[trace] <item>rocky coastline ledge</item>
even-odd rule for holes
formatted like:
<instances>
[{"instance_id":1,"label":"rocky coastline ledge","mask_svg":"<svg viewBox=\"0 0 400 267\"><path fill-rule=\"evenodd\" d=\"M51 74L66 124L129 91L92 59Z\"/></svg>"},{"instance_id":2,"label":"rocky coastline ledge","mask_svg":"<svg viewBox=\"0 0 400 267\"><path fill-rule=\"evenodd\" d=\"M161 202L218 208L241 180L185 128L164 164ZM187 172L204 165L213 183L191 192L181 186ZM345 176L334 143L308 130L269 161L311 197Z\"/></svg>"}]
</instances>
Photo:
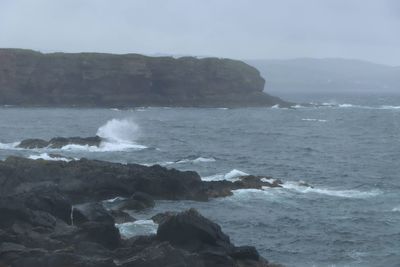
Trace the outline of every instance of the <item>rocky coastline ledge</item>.
<instances>
[{"instance_id":1,"label":"rocky coastline ledge","mask_svg":"<svg viewBox=\"0 0 400 267\"><path fill-rule=\"evenodd\" d=\"M286 108L292 104L263 92L265 81L261 76L258 70L243 62L229 59L184 57L179 58L167 57L152 57L136 54L127 54L123 55L99 53L52 53L46 54L31 50L15 49L0 49L0 105L63 107L116 107L114 108L153 106L172 107L241 107L270 106L278 105Z\"/></svg>"},{"instance_id":2,"label":"rocky coastline ledge","mask_svg":"<svg viewBox=\"0 0 400 267\"><path fill-rule=\"evenodd\" d=\"M149 166L134 164L123 164L84 159L67 162L59 161L34 160L12 156L0 162L0 267L23 267L134 267L186 266L201 267L226 266L239 267L270 267L279 265L269 263L251 246L235 246L219 226L192 209L179 213L165 212L151 218L158 226L157 234L127 238L121 235L115 223L133 222L135 219L125 211L153 208L156 200L187 200L206 201L211 198L229 196L234 189L248 188L279 187L282 182L255 176L242 176L236 182L224 181L203 182L197 172L168 169L157 165ZM119 199L106 206L104 201L115 197Z\"/></svg>"}]
</instances>

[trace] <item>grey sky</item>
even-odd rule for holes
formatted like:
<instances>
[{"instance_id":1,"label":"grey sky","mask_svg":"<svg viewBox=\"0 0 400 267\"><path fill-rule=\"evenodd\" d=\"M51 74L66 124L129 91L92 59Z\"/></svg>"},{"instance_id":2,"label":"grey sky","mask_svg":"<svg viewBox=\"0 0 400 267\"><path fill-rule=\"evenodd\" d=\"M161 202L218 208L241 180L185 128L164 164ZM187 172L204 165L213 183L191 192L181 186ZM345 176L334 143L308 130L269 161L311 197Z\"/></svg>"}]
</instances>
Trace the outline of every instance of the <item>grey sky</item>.
<instances>
[{"instance_id":1,"label":"grey sky","mask_svg":"<svg viewBox=\"0 0 400 267\"><path fill-rule=\"evenodd\" d=\"M355 58L396 65L400 65L400 0L140 0L0 0L0 47L11 47L28 48L44 51L61 51L70 52L89 51L123 53L130 52L152 54L158 53L204 55L246 59L267 58L320 57L334 57Z\"/></svg>"}]
</instances>

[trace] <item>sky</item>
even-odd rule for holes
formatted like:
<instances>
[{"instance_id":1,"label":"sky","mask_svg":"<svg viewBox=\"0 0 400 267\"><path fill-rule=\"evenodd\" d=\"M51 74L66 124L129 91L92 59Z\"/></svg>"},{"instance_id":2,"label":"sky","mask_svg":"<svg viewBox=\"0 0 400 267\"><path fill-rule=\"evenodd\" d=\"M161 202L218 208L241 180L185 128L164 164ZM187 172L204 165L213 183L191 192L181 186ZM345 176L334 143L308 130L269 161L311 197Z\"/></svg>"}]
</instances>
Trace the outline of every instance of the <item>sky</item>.
<instances>
[{"instance_id":1,"label":"sky","mask_svg":"<svg viewBox=\"0 0 400 267\"><path fill-rule=\"evenodd\" d=\"M239 59L256 59L312 57L321 58L334 57L360 59L391 65L400 65L400 0L0 0L0 47L25 48L48 52L60 51L65 52L96 52L187 55L224 57Z\"/></svg>"}]
</instances>

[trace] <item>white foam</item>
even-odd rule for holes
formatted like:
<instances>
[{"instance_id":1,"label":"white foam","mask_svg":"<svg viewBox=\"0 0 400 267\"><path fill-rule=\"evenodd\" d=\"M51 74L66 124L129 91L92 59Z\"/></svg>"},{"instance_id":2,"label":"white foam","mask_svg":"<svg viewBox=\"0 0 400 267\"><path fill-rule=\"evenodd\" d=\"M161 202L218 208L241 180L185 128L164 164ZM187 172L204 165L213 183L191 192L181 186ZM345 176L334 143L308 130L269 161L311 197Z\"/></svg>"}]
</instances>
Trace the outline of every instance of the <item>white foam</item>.
<instances>
[{"instance_id":1,"label":"white foam","mask_svg":"<svg viewBox=\"0 0 400 267\"><path fill-rule=\"evenodd\" d=\"M350 198L364 198L373 197L379 195L381 192L378 190L367 191L349 190L337 190L333 189L313 188L305 185L300 182L286 182L281 185L285 189L299 193L312 193L331 196L337 197Z\"/></svg>"},{"instance_id":2,"label":"white foam","mask_svg":"<svg viewBox=\"0 0 400 267\"><path fill-rule=\"evenodd\" d=\"M123 238L130 238L134 236L143 235L155 234L157 232L158 224L157 224L152 220L136 220L138 221L124 223L120 224L115 224L115 225L119 230L120 233Z\"/></svg>"},{"instance_id":3,"label":"white foam","mask_svg":"<svg viewBox=\"0 0 400 267\"><path fill-rule=\"evenodd\" d=\"M146 149L146 146L140 145L135 142L139 134L139 127L133 120L125 119L112 119L98 129L97 135L102 138L102 142L100 143L99 147L95 146L83 145L71 144L61 147L62 150L78 151L99 152L125 151L128 150L139 150Z\"/></svg>"},{"instance_id":4,"label":"white foam","mask_svg":"<svg viewBox=\"0 0 400 267\"><path fill-rule=\"evenodd\" d=\"M261 178L262 183L263 182L266 182L272 184L276 181L276 179L270 178Z\"/></svg>"},{"instance_id":5,"label":"white foam","mask_svg":"<svg viewBox=\"0 0 400 267\"><path fill-rule=\"evenodd\" d=\"M279 104L277 104L270 107L273 109L275 109L280 108Z\"/></svg>"},{"instance_id":6,"label":"white foam","mask_svg":"<svg viewBox=\"0 0 400 267\"><path fill-rule=\"evenodd\" d=\"M119 197L115 197L115 198L104 200L104 202L109 203L114 203L112 202L123 200L127 198Z\"/></svg>"},{"instance_id":7,"label":"white foam","mask_svg":"<svg viewBox=\"0 0 400 267\"><path fill-rule=\"evenodd\" d=\"M384 105L379 108L381 109L389 109L387 110L394 109L395 110L400 109L400 106L392 106L388 105Z\"/></svg>"},{"instance_id":8,"label":"white foam","mask_svg":"<svg viewBox=\"0 0 400 267\"><path fill-rule=\"evenodd\" d=\"M36 160L40 159L52 161L62 161L69 162L73 160L79 160L76 158L69 158L54 156L52 156L47 153L42 153L38 155L31 155L27 157L30 159Z\"/></svg>"},{"instance_id":9,"label":"white foam","mask_svg":"<svg viewBox=\"0 0 400 267\"><path fill-rule=\"evenodd\" d=\"M297 105L292 106L292 108L297 108L297 109L301 108L305 108L306 107L299 104L295 104Z\"/></svg>"},{"instance_id":10,"label":"white foam","mask_svg":"<svg viewBox=\"0 0 400 267\"><path fill-rule=\"evenodd\" d=\"M343 108L360 107L359 106L355 106L351 104L339 104L338 107Z\"/></svg>"},{"instance_id":11,"label":"white foam","mask_svg":"<svg viewBox=\"0 0 400 267\"><path fill-rule=\"evenodd\" d=\"M300 120L304 121L308 121L323 122L327 122L327 120L321 119L316 119L308 118L304 118Z\"/></svg>"},{"instance_id":12,"label":"white foam","mask_svg":"<svg viewBox=\"0 0 400 267\"><path fill-rule=\"evenodd\" d=\"M20 142L5 143L1 143L0 141L0 149L5 150L15 150L22 149L17 147L20 143Z\"/></svg>"},{"instance_id":13,"label":"white foam","mask_svg":"<svg viewBox=\"0 0 400 267\"><path fill-rule=\"evenodd\" d=\"M178 164L187 163L202 163L213 162L217 161L213 158L197 157L199 158L193 159L183 159L176 162L173 162Z\"/></svg>"},{"instance_id":14,"label":"white foam","mask_svg":"<svg viewBox=\"0 0 400 267\"><path fill-rule=\"evenodd\" d=\"M239 180L238 177L243 176L250 175L242 171L235 169L234 169L229 172L225 174L219 174L203 177L202 178L203 181L217 181L226 180L234 182L235 181Z\"/></svg>"},{"instance_id":15,"label":"white foam","mask_svg":"<svg viewBox=\"0 0 400 267\"><path fill-rule=\"evenodd\" d=\"M391 210L394 212L400 212L400 206L396 206L398 207L395 207Z\"/></svg>"}]
</instances>

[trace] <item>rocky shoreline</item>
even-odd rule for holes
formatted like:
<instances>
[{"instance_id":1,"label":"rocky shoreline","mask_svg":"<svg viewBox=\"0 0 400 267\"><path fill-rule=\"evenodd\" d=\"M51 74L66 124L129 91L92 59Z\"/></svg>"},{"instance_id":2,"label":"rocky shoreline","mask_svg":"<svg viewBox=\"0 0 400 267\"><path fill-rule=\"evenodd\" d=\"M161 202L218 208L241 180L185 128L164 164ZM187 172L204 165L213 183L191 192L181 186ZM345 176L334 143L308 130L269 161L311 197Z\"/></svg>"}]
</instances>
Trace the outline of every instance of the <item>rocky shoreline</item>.
<instances>
[{"instance_id":1,"label":"rocky shoreline","mask_svg":"<svg viewBox=\"0 0 400 267\"><path fill-rule=\"evenodd\" d=\"M136 221L126 211L152 208L155 204L155 200L187 200L206 201L211 198L228 196L232 194L232 190L247 188L280 187L281 181L251 175L240 177L235 181L202 181L197 172L169 169L156 165L148 167L136 164L123 164L84 159L67 162L59 161L33 160L19 157L9 157L0 163L0 266L30 267L105 266L150 266L233 266L276 266L260 256L254 247L236 247L218 225L210 221L193 209L178 213L169 212L157 215L150 219L159 225L156 235L138 236L130 238L123 238L114 224ZM117 201L105 206L104 200L117 197Z\"/></svg>"}]
</instances>

